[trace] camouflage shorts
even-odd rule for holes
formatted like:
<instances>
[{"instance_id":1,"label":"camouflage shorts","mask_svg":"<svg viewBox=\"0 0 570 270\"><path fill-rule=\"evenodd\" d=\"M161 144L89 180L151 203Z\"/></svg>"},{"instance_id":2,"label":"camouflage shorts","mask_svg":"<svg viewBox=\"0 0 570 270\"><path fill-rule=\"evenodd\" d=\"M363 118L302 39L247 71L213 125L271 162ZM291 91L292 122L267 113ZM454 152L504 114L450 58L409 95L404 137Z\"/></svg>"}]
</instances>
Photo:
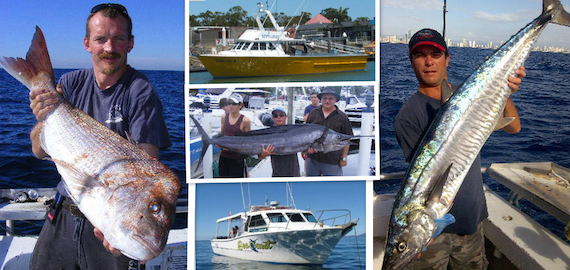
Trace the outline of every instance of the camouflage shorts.
<instances>
[{"instance_id":1,"label":"camouflage shorts","mask_svg":"<svg viewBox=\"0 0 570 270\"><path fill-rule=\"evenodd\" d=\"M488 263L485 254L485 241L483 233L482 221L478 226L476 234L462 236L454 234L443 233L434 239L432 243L428 246L427 251L421 253L421 257L412 261L405 269L487 269Z\"/></svg>"}]
</instances>

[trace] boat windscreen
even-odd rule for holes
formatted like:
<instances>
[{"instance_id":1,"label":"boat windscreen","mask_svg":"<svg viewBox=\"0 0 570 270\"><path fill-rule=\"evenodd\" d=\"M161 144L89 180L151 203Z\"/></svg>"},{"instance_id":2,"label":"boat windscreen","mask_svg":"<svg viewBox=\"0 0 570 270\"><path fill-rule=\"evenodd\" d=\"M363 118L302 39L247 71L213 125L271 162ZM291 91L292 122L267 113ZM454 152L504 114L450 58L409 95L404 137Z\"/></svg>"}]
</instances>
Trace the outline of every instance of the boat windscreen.
<instances>
[{"instance_id":1,"label":"boat windscreen","mask_svg":"<svg viewBox=\"0 0 570 270\"><path fill-rule=\"evenodd\" d=\"M280 213L268 213L267 216L271 223L286 222L287 222L286 218Z\"/></svg>"},{"instance_id":2,"label":"boat windscreen","mask_svg":"<svg viewBox=\"0 0 570 270\"><path fill-rule=\"evenodd\" d=\"M305 222L305 221L300 213L289 213L287 214L291 222Z\"/></svg>"},{"instance_id":3,"label":"boat windscreen","mask_svg":"<svg viewBox=\"0 0 570 270\"><path fill-rule=\"evenodd\" d=\"M256 216L252 216L250 221L249 223L249 227L251 228L255 227L266 226L266 224L262 216L260 215L254 215Z\"/></svg>"},{"instance_id":4,"label":"boat windscreen","mask_svg":"<svg viewBox=\"0 0 570 270\"><path fill-rule=\"evenodd\" d=\"M311 214L309 213L304 213L305 216L308 222L315 222L315 223L319 221Z\"/></svg>"}]
</instances>

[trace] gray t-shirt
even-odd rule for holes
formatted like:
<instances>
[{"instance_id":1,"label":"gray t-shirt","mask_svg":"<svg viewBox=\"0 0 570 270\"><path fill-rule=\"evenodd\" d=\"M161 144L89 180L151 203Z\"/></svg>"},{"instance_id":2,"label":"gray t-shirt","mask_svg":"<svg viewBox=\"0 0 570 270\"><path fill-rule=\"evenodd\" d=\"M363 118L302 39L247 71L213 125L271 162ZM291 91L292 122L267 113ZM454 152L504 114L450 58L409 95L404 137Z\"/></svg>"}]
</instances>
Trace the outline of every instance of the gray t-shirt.
<instances>
[{"instance_id":1,"label":"gray t-shirt","mask_svg":"<svg viewBox=\"0 0 570 270\"><path fill-rule=\"evenodd\" d=\"M286 155L271 155L271 161L273 170L272 177L300 177L300 172L298 158L297 153Z\"/></svg>"},{"instance_id":2,"label":"gray t-shirt","mask_svg":"<svg viewBox=\"0 0 570 270\"><path fill-rule=\"evenodd\" d=\"M64 97L75 106L120 135L125 138L129 136L135 142L155 145L162 149L172 145L163 116L163 107L158 95L146 76L129 66L124 75L111 87L102 91L97 85L93 69L87 69L74 71L64 74L59 81L64 90ZM64 195L68 195L60 182L57 190Z\"/></svg>"},{"instance_id":3,"label":"gray t-shirt","mask_svg":"<svg viewBox=\"0 0 570 270\"><path fill-rule=\"evenodd\" d=\"M417 90L403 105L397 115L394 121L394 129L397 140L403 151L406 162L410 163L417 148L425 133L441 107L441 101L427 96ZM488 216L487 208L483 188L480 155L478 155L465 178L454 200L450 213L456 218L455 222L444 229L443 233L452 233L466 235L470 235L476 232L478 224Z\"/></svg>"}]
</instances>

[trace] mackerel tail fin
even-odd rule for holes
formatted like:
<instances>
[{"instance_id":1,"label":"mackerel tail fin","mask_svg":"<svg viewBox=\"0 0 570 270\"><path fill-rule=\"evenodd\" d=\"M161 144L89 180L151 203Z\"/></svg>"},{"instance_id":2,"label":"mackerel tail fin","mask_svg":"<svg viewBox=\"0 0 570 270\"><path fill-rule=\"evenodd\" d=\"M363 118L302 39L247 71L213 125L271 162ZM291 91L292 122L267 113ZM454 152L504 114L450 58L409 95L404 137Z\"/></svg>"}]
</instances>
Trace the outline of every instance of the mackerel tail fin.
<instances>
[{"instance_id":1,"label":"mackerel tail fin","mask_svg":"<svg viewBox=\"0 0 570 270\"><path fill-rule=\"evenodd\" d=\"M566 26L570 26L570 15L563 7L559 0L544 0L543 3L543 13L545 13L550 10L553 10L551 23L553 23Z\"/></svg>"},{"instance_id":2,"label":"mackerel tail fin","mask_svg":"<svg viewBox=\"0 0 570 270\"><path fill-rule=\"evenodd\" d=\"M202 139L202 149L199 160L198 164L196 167L195 172L197 171L203 160L203 158L210 144L211 139L207 134L198 121L191 115L190 116L190 117L194 123L200 134Z\"/></svg>"},{"instance_id":3,"label":"mackerel tail fin","mask_svg":"<svg viewBox=\"0 0 570 270\"><path fill-rule=\"evenodd\" d=\"M0 65L11 75L31 90L38 80L42 80L41 86L45 87L49 87L55 90L55 80L52 66L44 36L40 28L36 26L36 31L33 38L25 59L9 57L0 57Z\"/></svg>"}]
</instances>

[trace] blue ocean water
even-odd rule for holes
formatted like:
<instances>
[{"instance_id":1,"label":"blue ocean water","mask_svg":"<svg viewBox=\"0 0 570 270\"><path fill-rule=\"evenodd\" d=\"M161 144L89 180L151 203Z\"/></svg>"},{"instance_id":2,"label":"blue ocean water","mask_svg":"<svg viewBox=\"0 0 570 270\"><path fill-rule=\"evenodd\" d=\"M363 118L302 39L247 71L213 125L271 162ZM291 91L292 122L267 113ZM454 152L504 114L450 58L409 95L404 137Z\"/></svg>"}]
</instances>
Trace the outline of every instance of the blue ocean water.
<instances>
[{"instance_id":1,"label":"blue ocean water","mask_svg":"<svg viewBox=\"0 0 570 270\"><path fill-rule=\"evenodd\" d=\"M30 131L37 122L29 106L29 90L5 71L0 68L0 107L2 111L0 118L0 188L5 189L13 188L46 187L55 187L59 181L60 177L51 161L40 160L35 158L31 150L29 135ZM165 119L173 145L167 149L161 150L160 160L174 171L183 184L183 190L180 197L187 198L187 187L185 179L184 112L184 71L140 71L146 75L153 84L159 95L163 104ZM16 222L16 234L37 234L41 228L42 222ZM187 228L187 215L177 215L174 228ZM56 80L62 75L72 70L54 69ZM0 228L0 234L4 234L4 230Z\"/></svg>"},{"instance_id":2,"label":"blue ocean water","mask_svg":"<svg viewBox=\"0 0 570 270\"><path fill-rule=\"evenodd\" d=\"M570 54L563 54L540 52L531 52L525 64L527 76L523 80L519 90L510 97L517 107L523 129L517 134L508 134L502 131L498 131L492 134L481 151L482 166L486 167L494 163L527 162L543 162L550 161L570 169ZM402 152L395 138L393 124L394 118L402 105L418 88L418 83L410 66L407 44L381 44L381 101L380 118L381 142L381 173L405 172L407 168ZM461 84L494 50L484 49L450 47L450 64L448 68L449 81L453 84ZM564 224L525 200L521 200L521 209L561 238L566 239L564 235ZM376 181L374 187L376 193L397 192L400 181ZM483 174L485 184L505 198L510 190L499 184L487 174Z\"/></svg>"},{"instance_id":3,"label":"blue ocean water","mask_svg":"<svg viewBox=\"0 0 570 270\"><path fill-rule=\"evenodd\" d=\"M365 71L352 71L331 73L298 75L277 76L255 77L233 78L213 78L209 72L194 72L190 73L190 83L193 84L227 83L263 83L286 82L322 82L355 81L374 81L375 77L375 62L372 61L367 63Z\"/></svg>"},{"instance_id":4,"label":"blue ocean water","mask_svg":"<svg viewBox=\"0 0 570 270\"><path fill-rule=\"evenodd\" d=\"M352 232L347 236L343 237L339 242L326 262L322 266L306 265L276 264L271 263L255 262L237 259L224 256L215 255L212 250L209 240L196 241L196 269L205 270L215 270L238 269L248 270L252 269L283 270L291 270L342 269L352 269L356 270L361 269L366 269L365 262L365 235L357 236L358 242L356 242ZM359 261L358 253L361 256Z\"/></svg>"}]
</instances>

